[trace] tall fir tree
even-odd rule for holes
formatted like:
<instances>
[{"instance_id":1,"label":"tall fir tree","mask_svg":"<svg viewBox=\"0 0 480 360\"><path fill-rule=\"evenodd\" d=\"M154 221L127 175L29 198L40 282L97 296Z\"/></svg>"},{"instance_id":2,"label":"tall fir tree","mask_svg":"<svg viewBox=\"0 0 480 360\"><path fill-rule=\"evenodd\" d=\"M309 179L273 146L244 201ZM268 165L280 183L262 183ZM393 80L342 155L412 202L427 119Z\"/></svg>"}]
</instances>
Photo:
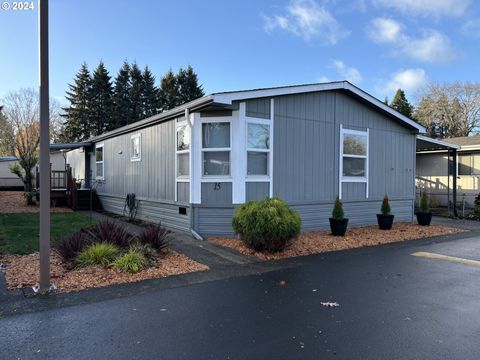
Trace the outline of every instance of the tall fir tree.
<instances>
[{"instance_id":1,"label":"tall fir tree","mask_svg":"<svg viewBox=\"0 0 480 360\"><path fill-rule=\"evenodd\" d=\"M143 91L143 80L142 73L140 69L136 63L131 65L130 75L131 83L130 93L131 111L131 116L130 120L133 122L140 120L144 117L143 114L142 93Z\"/></svg>"},{"instance_id":2,"label":"tall fir tree","mask_svg":"<svg viewBox=\"0 0 480 360\"><path fill-rule=\"evenodd\" d=\"M392 102L391 101L390 107L391 107L407 117L412 118L413 116L414 107L410 103L407 99L405 95L405 93L402 89L398 89Z\"/></svg>"},{"instance_id":3,"label":"tall fir tree","mask_svg":"<svg viewBox=\"0 0 480 360\"><path fill-rule=\"evenodd\" d=\"M72 142L85 140L90 137L90 113L91 93L92 79L87 64L84 62L74 78L74 83L68 85L69 89L66 93L66 98L70 103L69 107L63 108L64 112L61 116L65 118L64 128L60 137L64 142Z\"/></svg>"},{"instance_id":4,"label":"tall fir tree","mask_svg":"<svg viewBox=\"0 0 480 360\"><path fill-rule=\"evenodd\" d=\"M130 65L125 60L114 81L113 104L113 117L112 122L109 127L109 131L131 123L131 104L130 93L131 89L130 70L131 72Z\"/></svg>"},{"instance_id":5,"label":"tall fir tree","mask_svg":"<svg viewBox=\"0 0 480 360\"><path fill-rule=\"evenodd\" d=\"M161 80L159 92L159 108L161 112L166 111L171 109L179 105L179 91L177 78L170 68Z\"/></svg>"},{"instance_id":6,"label":"tall fir tree","mask_svg":"<svg viewBox=\"0 0 480 360\"><path fill-rule=\"evenodd\" d=\"M142 76L142 91L141 96L142 100L143 116L148 117L155 115L158 111L158 90L155 84L155 77L147 66L145 66Z\"/></svg>"},{"instance_id":7,"label":"tall fir tree","mask_svg":"<svg viewBox=\"0 0 480 360\"><path fill-rule=\"evenodd\" d=\"M188 65L187 69L180 69L177 76L178 92L178 105L191 101L204 96L203 88L198 82L198 78L192 67Z\"/></svg>"},{"instance_id":8,"label":"tall fir tree","mask_svg":"<svg viewBox=\"0 0 480 360\"><path fill-rule=\"evenodd\" d=\"M112 121L113 99L113 87L111 82L111 78L108 71L105 67L103 62L100 62L93 74L92 79L92 84L90 94L91 104L89 114L90 112L90 136L97 136L101 134L111 127Z\"/></svg>"}]
</instances>

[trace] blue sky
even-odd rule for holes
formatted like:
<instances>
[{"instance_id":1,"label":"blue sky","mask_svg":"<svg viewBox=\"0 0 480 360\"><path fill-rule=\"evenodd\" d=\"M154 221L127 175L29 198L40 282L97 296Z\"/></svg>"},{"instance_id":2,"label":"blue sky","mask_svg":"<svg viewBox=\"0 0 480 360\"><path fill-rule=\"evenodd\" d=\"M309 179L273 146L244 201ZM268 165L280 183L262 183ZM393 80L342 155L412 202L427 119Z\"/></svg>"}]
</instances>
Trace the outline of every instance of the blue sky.
<instances>
[{"instance_id":1,"label":"blue sky","mask_svg":"<svg viewBox=\"0 0 480 360\"><path fill-rule=\"evenodd\" d=\"M148 64L158 78L171 68L175 71L189 64L194 67L207 93L222 91L346 79L382 99L387 95L390 99L398 87L404 88L411 99L430 81L479 81L480 37L480 6L472 0L359 0L350 1L330 0L244 0L240 1L212 0L207 1L105 0L50 0L50 47L51 95L64 102L65 89L84 60L92 69L102 59L113 77L124 60L135 61L142 67ZM9 91L38 85L37 44L37 1L33 11L0 10L0 97Z\"/></svg>"}]
</instances>

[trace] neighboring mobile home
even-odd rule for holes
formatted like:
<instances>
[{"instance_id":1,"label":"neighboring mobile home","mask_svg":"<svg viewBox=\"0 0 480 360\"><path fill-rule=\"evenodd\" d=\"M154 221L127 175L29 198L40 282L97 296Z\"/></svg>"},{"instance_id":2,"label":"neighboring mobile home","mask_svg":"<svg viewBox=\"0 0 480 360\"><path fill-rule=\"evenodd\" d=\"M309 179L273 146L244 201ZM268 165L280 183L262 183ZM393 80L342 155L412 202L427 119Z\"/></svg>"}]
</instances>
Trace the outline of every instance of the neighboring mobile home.
<instances>
[{"instance_id":1,"label":"neighboring mobile home","mask_svg":"<svg viewBox=\"0 0 480 360\"><path fill-rule=\"evenodd\" d=\"M24 186L20 178L10 172L10 166L14 165L18 160L15 156L10 156L8 157L0 157L0 190L23 190Z\"/></svg>"},{"instance_id":2,"label":"neighboring mobile home","mask_svg":"<svg viewBox=\"0 0 480 360\"><path fill-rule=\"evenodd\" d=\"M457 203L465 201L466 208L470 208L474 206L474 199L480 192L480 135L468 137L460 137L444 139L443 141L458 147L456 151L457 155L456 161L457 182ZM453 179L447 175L453 173L452 167L455 163L451 158L449 160L447 151L434 151L430 152L417 153L417 163L416 167L417 177L417 187L424 189L429 193L434 204L447 207L449 194L453 192ZM449 169L449 162L451 165Z\"/></svg>"},{"instance_id":3,"label":"neighboring mobile home","mask_svg":"<svg viewBox=\"0 0 480 360\"><path fill-rule=\"evenodd\" d=\"M247 201L277 195L283 198L301 214L303 230L326 229L335 197L341 196L351 226L375 223L383 196L388 193L393 212L398 220L413 220L415 192L415 136L425 131L423 127L346 81L339 82L217 93L206 96L163 113L90 139L89 143L67 153L67 161L77 176L88 186L95 186L105 210L122 214L127 193L134 193L139 201L137 217L149 221L159 222L172 228L186 231L193 230L202 235L232 234L231 221L235 206Z\"/></svg>"}]
</instances>

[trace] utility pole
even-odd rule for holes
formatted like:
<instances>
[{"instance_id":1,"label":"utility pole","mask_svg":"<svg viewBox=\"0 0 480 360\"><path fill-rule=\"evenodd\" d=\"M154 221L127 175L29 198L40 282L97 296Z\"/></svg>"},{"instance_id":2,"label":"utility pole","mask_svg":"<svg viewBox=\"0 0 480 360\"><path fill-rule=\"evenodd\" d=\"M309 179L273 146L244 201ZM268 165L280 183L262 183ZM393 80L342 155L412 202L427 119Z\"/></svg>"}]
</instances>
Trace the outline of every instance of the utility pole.
<instances>
[{"instance_id":1,"label":"utility pole","mask_svg":"<svg viewBox=\"0 0 480 360\"><path fill-rule=\"evenodd\" d=\"M49 66L48 25L48 0L39 0L39 83L40 105L40 239L40 284L39 293L48 293L50 286L50 170L50 154L49 147L50 143L49 122Z\"/></svg>"}]
</instances>

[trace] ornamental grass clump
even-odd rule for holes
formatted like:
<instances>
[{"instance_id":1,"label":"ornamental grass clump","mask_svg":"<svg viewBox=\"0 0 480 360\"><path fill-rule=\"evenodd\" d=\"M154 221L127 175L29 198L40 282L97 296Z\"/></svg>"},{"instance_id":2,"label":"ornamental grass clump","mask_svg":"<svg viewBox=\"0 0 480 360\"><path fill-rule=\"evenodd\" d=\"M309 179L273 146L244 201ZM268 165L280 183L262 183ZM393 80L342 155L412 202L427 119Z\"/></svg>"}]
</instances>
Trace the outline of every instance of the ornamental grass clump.
<instances>
[{"instance_id":1,"label":"ornamental grass clump","mask_svg":"<svg viewBox=\"0 0 480 360\"><path fill-rule=\"evenodd\" d=\"M86 230L88 234L91 238L93 243L108 243L113 244L121 248L126 248L129 246L133 239L132 235L128 232L124 226L116 222L107 220L103 220L98 223L92 227Z\"/></svg>"},{"instance_id":2,"label":"ornamental grass clump","mask_svg":"<svg viewBox=\"0 0 480 360\"><path fill-rule=\"evenodd\" d=\"M170 231L168 230L160 224L152 224L145 227L136 238L139 243L142 244L151 246L154 249L159 252L164 252L168 249L169 243L168 235L170 234Z\"/></svg>"},{"instance_id":3,"label":"ornamental grass clump","mask_svg":"<svg viewBox=\"0 0 480 360\"><path fill-rule=\"evenodd\" d=\"M82 252L85 247L92 244L92 240L85 230L82 229L69 236L65 236L60 238L56 247L56 251L60 254L64 261L68 262L72 262L78 254Z\"/></svg>"},{"instance_id":4,"label":"ornamental grass clump","mask_svg":"<svg viewBox=\"0 0 480 360\"><path fill-rule=\"evenodd\" d=\"M97 265L107 266L111 264L117 257L121 251L115 245L107 243L98 243L87 246L75 259L75 263L80 267Z\"/></svg>"},{"instance_id":5,"label":"ornamental grass clump","mask_svg":"<svg viewBox=\"0 0 480 360\"><path fill-rule=\"evenodd\" d=\"M234 215L232 223L234 232L238 234L246 246L258 251L273 253L283 251L288 242L300 235L301 221L299 214L294 210L289 208L283 200L277 197L273 198L267 198L261 201L251 201L238 207Z\"/></svg>"},{"instance_id":6,"label":"ornamental grass clump","mask_svg":"<svg viewBox=\"0 0 480 360\"><path fill-rule=\"evenodd\" d=\"M419 209L420 214L421 213L429 213L430 211L427 194L424 192L421 197Z\"/></svg>"},{"instance_id":7,"label":"ornamental grass clump","mask_svg":"<svg viewBox=\"0 0 480 360\"><path fill-rule=\"evenodd\" d=\"M112 267L122 272L136 273L144 269L150 265L148 260L145 255L138 251L139 250L131 249L124 254L120 256L112 263Z\"/></svg>"}]
</instances>

